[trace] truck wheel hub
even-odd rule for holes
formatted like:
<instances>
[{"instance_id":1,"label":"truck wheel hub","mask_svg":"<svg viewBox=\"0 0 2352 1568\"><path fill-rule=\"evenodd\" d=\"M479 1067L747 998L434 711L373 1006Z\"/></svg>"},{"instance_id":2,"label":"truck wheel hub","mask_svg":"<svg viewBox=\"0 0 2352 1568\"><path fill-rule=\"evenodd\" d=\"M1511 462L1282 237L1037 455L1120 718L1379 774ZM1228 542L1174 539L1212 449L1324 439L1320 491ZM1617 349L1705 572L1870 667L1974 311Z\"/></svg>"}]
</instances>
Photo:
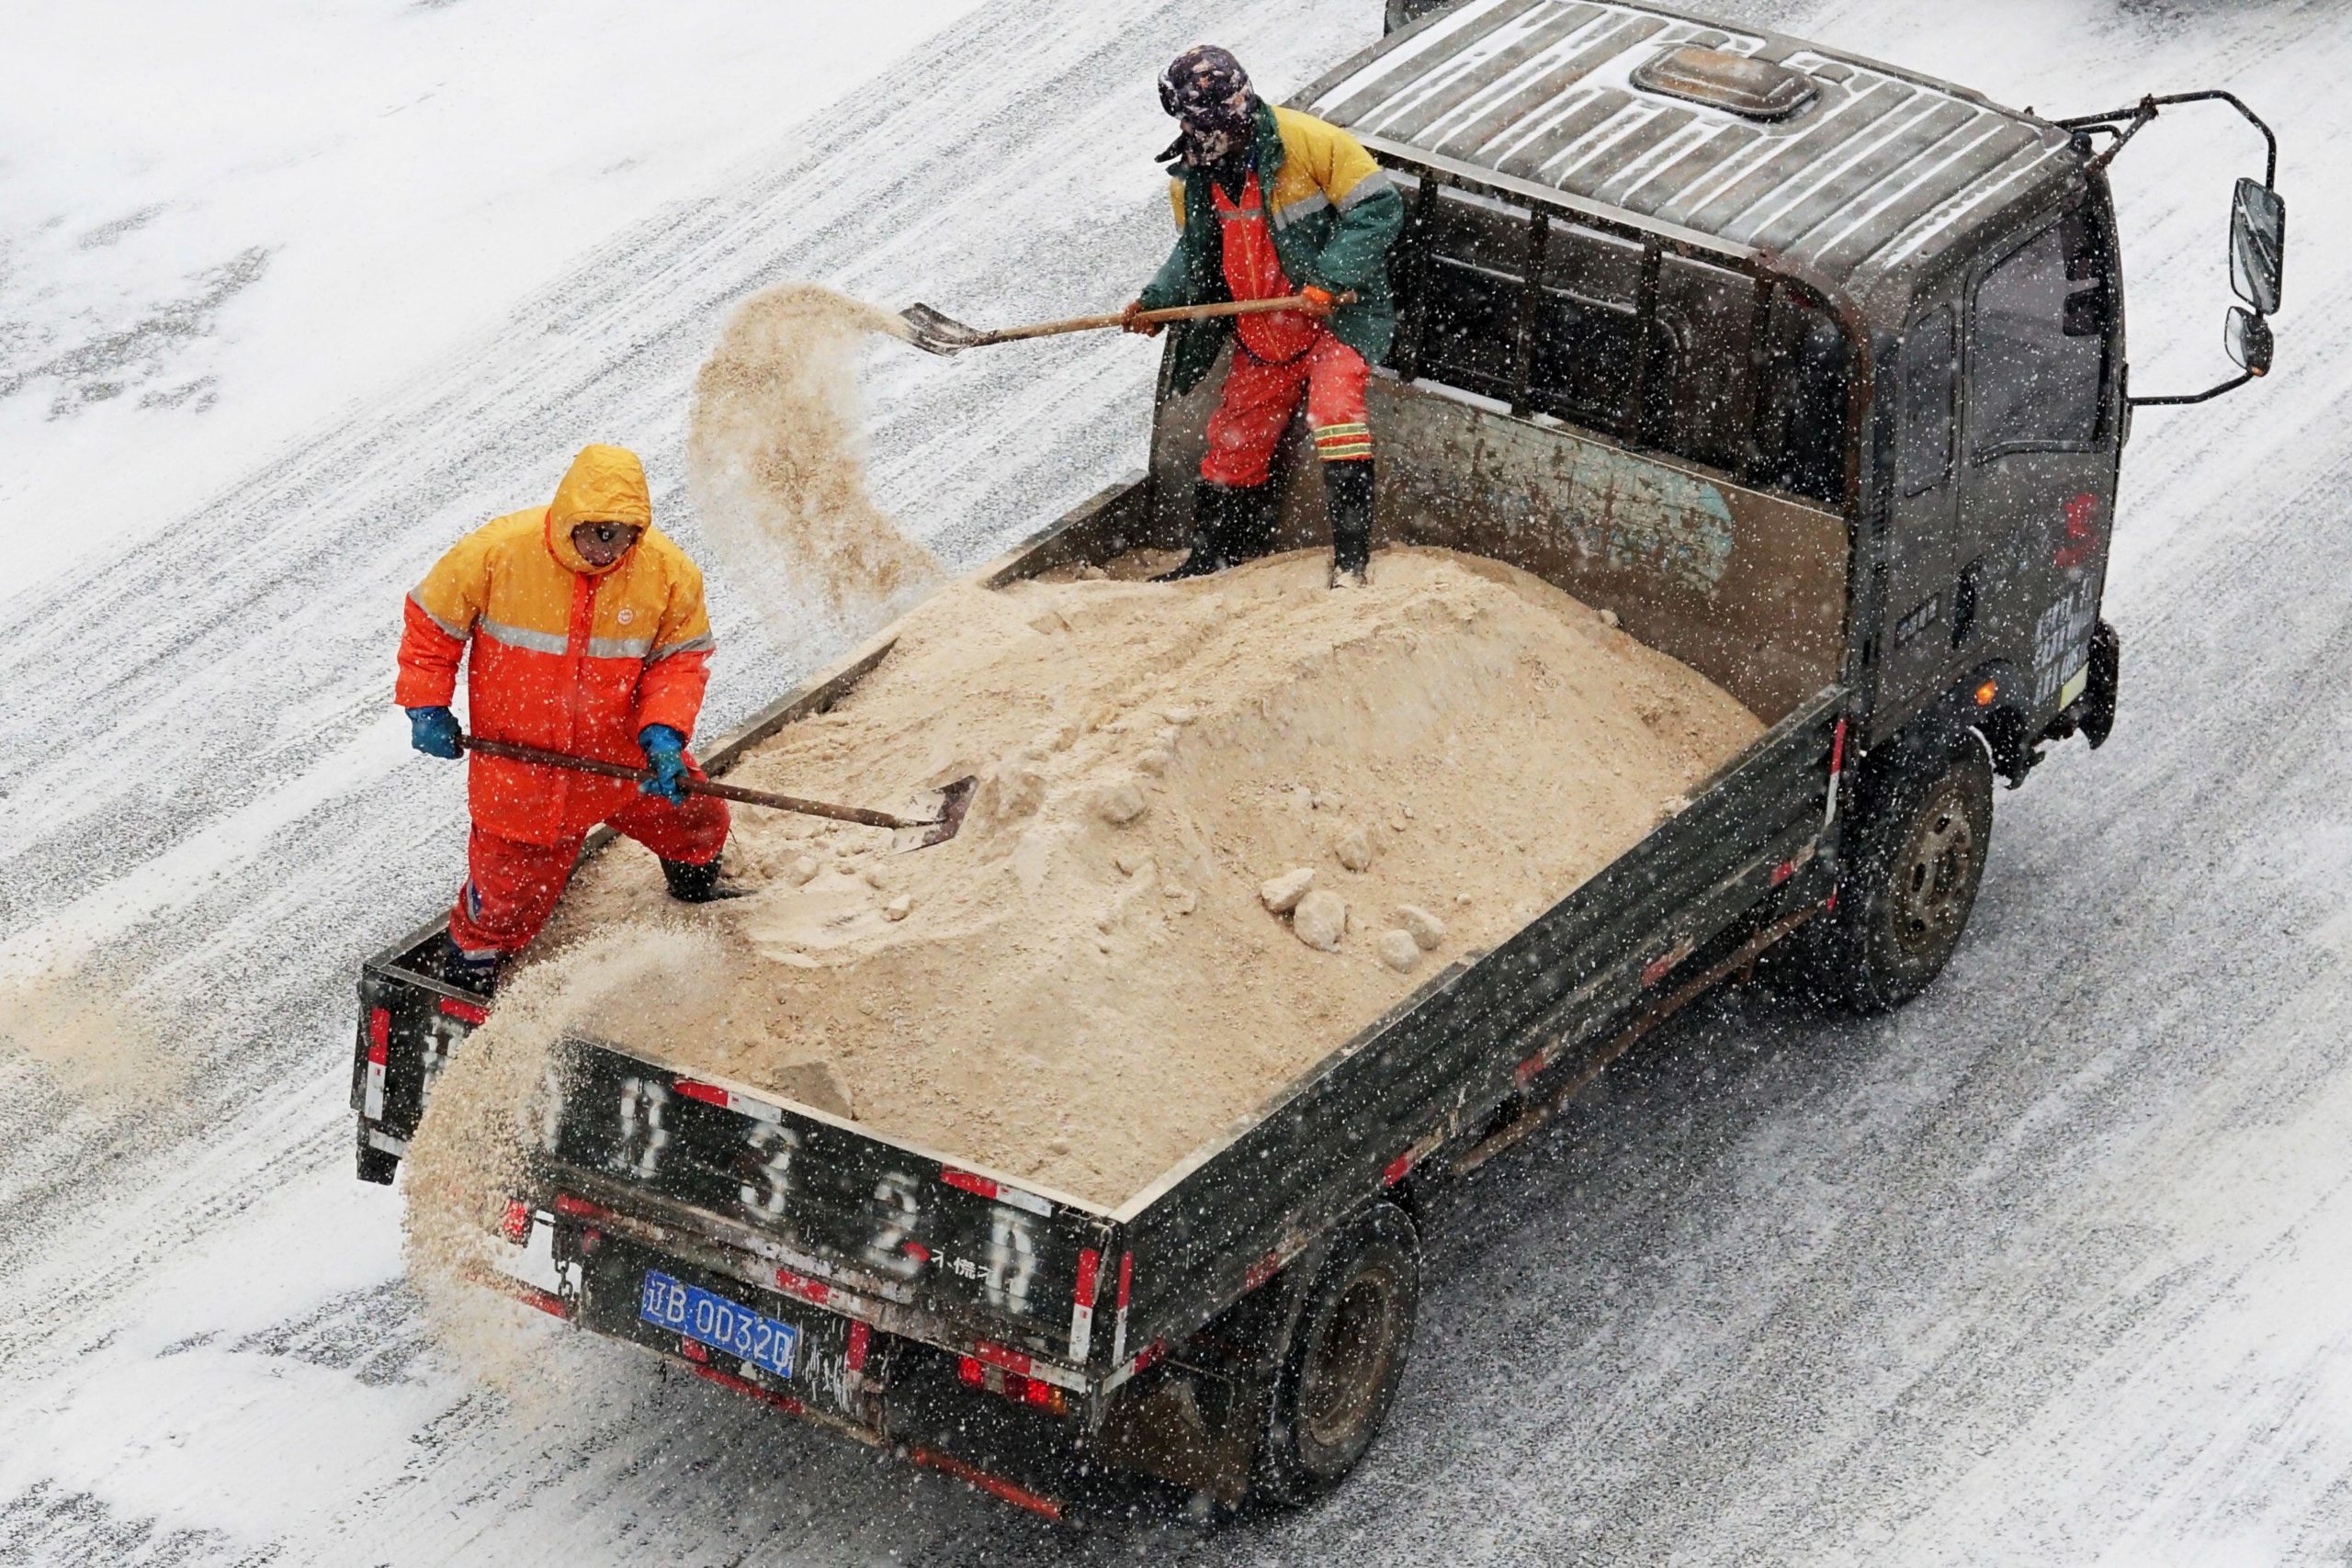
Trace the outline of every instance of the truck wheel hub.
<instances>
[{"instance_id":1,"label":"truck wheel hub","mask_svg":"<svg viewBox=\"0 0 2352 1568\"><path fill-rule=\"evenodd\" d=\"M1959 791L1948 785L1937 791L1917 819L1895 867L1891 910L1895 939L1907 954L1914 956L1931 952L1951 941L1965 917L1977 852L1974 831Z\"/></svg>"},{"instance_id":2,"label":"truck wheel hub","mask_svg":"<svg viewBox=\"0 0 2352 1568\"><path fill-rule=\"evenodd\" d=\"M1300 1384L1299 1411L1308 1434L1318 1446L1333 1449L1348 1443L1374 1411L1394 1348L1392 1320L1396 1305L1385 1280L1369 1272L1353 1280L1324 1323L1304 1367Z\"/></svg>"}]
</instances>

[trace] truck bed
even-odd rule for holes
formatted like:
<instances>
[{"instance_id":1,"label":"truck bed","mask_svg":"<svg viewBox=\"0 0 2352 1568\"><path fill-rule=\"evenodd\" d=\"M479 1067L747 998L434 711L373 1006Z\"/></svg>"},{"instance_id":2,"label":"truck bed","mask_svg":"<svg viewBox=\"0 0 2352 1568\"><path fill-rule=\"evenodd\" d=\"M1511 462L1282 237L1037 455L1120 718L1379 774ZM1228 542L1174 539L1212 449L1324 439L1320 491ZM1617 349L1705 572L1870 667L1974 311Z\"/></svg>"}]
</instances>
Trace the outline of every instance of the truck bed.
<instances>
[{"instance_id":1,"label":"truck bed","mask_svg":"<svg viewBox=\"0 0 2352 1568\"><path fill-rule=\"evenodd\" d=\"M539 1162L532 1205L754 1289L1063 1391L1098 1420L1120 1386L1280 1269L1349 1204L1464 1160L1598 1065L1666 1008L1818 903L1827 891L1818 868L1840 738L1838 693L1830 689L1792 712L1631 850L1495 949L1446 969L1115 1210L1017 1180L742 1085L697 1077L585 1038L566 1041L565 1103ZM429 966L438 920L366 965L354 1097L366 1146L397 1155L414 1130L430 1077L484 1012ZM990 570L992 582L1150 543L1140 485L1105 492ZM882 639L857 650L752 721L710 754L714 774L778 727L834 703L888 651ZM628 1126L657 1098L665 1139L656 1160ZM854 1424L865 1406L837 1369L819 1390ZM578 1310L611 1314L612 1303L583 1299Z\"/></svg>"}]
</instances>

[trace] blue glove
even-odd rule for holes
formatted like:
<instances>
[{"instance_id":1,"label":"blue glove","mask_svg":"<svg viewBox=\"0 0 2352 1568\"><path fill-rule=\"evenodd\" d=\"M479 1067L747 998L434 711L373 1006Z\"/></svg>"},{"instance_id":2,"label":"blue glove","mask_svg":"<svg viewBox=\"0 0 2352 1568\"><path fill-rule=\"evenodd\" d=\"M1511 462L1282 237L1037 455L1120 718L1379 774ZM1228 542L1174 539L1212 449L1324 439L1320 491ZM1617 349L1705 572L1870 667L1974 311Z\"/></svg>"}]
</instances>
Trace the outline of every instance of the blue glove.
<instances>
[{"instance_id":1,"label":"blue glove","mask_svg":"<svg viewBox=\"0 0 2352 1568\"><path fill-rule=\"evenodd\" d=\"M683 805L684 797L684 786L689 776L683 753L686 739L676 730L665 725L650 725L641 729L638 738L653 776L639 783L640 793L660 796L673 805Z\"/></svg>"},{"instance_id":2,"label":"blue glove","mask_svg":"<svg viewBox=\"0 0 2352 1568\"><path fill-rule=\"evenodd\" d=\"M450 709L445 705L406 709L412 723L412 744L414 750L427 755L448 760L457 760L462 756L461 730Z\"/></svg>"}]
</instances>

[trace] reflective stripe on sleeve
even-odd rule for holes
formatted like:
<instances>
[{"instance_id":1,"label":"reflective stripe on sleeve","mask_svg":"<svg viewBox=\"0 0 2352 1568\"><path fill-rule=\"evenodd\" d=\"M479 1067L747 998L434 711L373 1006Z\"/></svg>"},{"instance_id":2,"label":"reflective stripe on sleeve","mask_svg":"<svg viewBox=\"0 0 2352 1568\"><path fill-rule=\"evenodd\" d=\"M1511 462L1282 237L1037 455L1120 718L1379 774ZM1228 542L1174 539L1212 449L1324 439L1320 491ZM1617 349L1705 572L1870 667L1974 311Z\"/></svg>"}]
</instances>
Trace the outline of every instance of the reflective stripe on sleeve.
<instances>
[{"instance_id":1,"label":"reflective stripe on sleeve","mask_svg":"<svg viewBox=\"0 0 2352 1568\"><path fill-rule=\"evenodd\" d=\"M469 636L469 628L453 625L440 617L425 605L413 590L408 597L410 602L438 629L450 637L462 641Z\"/></svg>"},{"instance_id":2,"label":"reflective stripe on sleeve","mask_svg":"<svg viewBox=\"0 0 2352 1568\"><path fill-rule=\"evenodd\" d=\"M1272 220L1277 228L1285 227L1331 205L1321 192L1317 191L1295 202L1274 209Z\"/></svg>"},{"instance_id":3,"label":"reflective stripe on sleeve","mask_svg":"<svg viewBox=\"0 0 2352 1568\"><path fill-rule=\"evenodd\" d=\"M653 649L647 657L647 662L655 662L679 654L709 651L716 648L713 634L707 633Z\"/></svg>"},{"instance_id":4,"label":"reflective stripe on sleeve","mask_svg":"<svg viewBox=\"0 0 2352 1568\"><path fill-rule=\"evenodd\" d=\"M1376 169L1353 185L1336 203L1337 210L1343 214L1367 197L1394 188L1385 169Z\"/></svg>"},{"instance_id":5,"label":"reflective stripe on sleeve","mask_svg":"<svg viewBox=\"0 0 2352 1568\"><path fill-rule=\"evenodd\" d=\"M644 659L652 648L651 638L622 638L591 637L588 646L589 656L596 658L614 658Z\"/></svg>"}]
</instances>

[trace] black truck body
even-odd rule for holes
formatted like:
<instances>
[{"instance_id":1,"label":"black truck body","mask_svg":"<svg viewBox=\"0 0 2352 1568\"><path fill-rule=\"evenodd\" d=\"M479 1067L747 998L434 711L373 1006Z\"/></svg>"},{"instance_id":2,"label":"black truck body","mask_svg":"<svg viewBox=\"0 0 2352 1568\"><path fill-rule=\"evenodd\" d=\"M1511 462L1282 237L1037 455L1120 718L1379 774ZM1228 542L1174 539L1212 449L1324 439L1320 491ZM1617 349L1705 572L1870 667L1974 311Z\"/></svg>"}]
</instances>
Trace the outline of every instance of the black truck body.
<instances>
[{"instance_id":1,"label":"black truck body","mask_svg":"<svg viewBox=\"0 0 2352 1568\"><path fill-rule=\"evenodd\" d=\"M1251 1488L1295 1499L1342 1477L1386 1415L1412 1320L1411 1229L1428 1187L1507 1146L1657 1021L1778 945L1790 974L1862 1007L1894 1005L1930 981L1957 942L1983 868L1995 768L2019 783L2045 743L2112 722L2119 659L2098 612L2127 400L2116 231L2095 137L2134 112L2070 130L1889 68L1638 6L1470 0L1398 32L1294 100L1358 131L1405 194L1411 220L1394 261L1403 330L1372 394L1380 454L1377 539L1453 547L1510 562L1563 586L1738 695L1770 728L1626 853L1497 947L1454 964L1115 1209L1034 1187L812 1108L583 1039L565 1041L531 1190L515 1194L512 1240L549 1226L560 1290L517 1292L740 1392L904 1450L1028 1507L1058 1516L1089 1470L1137 1469L1233 1504ZM363 1176L390 1181L436 1070L484 1014L484 1001L440 977L438 920L364 965L353 1089ZM1214 378L1186 398L1160 389L1149 473L1094 498L982 572L988 584L1182 541ZM707 757L713 774L783 726L839 701L889 653L886 632L756 717ZM1317 485L1294 460L1283 543L1317 542Z\"/></svg>"}]
</instances>

